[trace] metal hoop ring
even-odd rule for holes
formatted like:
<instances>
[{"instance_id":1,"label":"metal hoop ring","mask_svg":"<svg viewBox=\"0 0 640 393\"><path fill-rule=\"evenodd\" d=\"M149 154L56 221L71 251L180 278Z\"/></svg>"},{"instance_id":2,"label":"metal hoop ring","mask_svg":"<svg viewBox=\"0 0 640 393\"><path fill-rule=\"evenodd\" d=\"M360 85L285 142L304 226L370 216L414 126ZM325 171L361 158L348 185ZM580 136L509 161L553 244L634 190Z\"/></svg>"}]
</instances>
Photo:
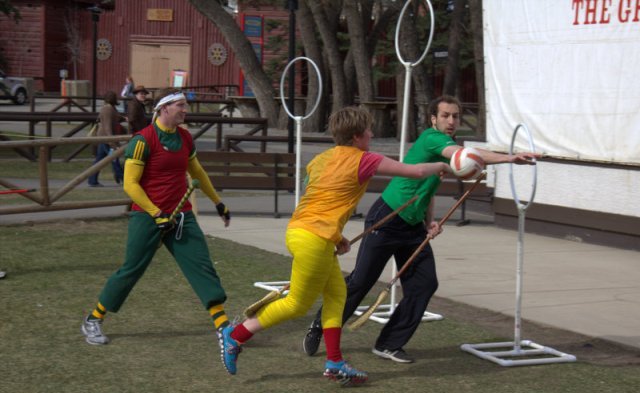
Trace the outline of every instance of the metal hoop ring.
<instances>
[{"instance_id":1,"label":"metal hoop ring","mask_svg":"<svg viewBox=\"0 0 640 393\"><path fill-rule=\"evenodd\" d=\"M432 42L434 31L435 22L433 9L430 0L425 0L425 1L429 9L430 19L430 29L429 38L425 49L421 56L418 60L413 63L404 60L401 55L399 47L399 42L400 28L404 14L408 7L408 5L412 3L412 0L408 0L403 7L398 19L398 22L396 26L395 41L395 47L397 56L399 60L403 65L412 67L417 65L423 61L427 54Z\"/></svg>"},{"instance_id":2,"label":"metal hoop ring","mask_svg":"<svg viewBox=\"0 0 640 393\"><path fill-rule=\"evenodd\" d=\"M303 117L301 117L302 120L306 119L312 115L318 107L322 94L322 79L319 68L317 66L310 58L301 56L291 60L286 67L283 72L281 77L280 86L280 96L282 104L286 112L290 118L297 118L289 109L287 105L285 100L284 87L284 81L286 76L289 69L296 61L301 60L305 60L311 64L315 70L318 77L318 94L317 98L313 107L309 113Z\"/></svg>"},{"instance_id":3,"label":"metal hoop ring","mask_svg":"<svg viewBox=\"0 0 640 393\"><path fill-rule=\"evenodd\" d=\"M518 209L525 211L532 203L535 197L537 181L537 165L533 165L533 178L531 196L526 204L522 203L518 197L516 192L513 174L513 163L510 163L509 168L509 176L512 195ZM518 130L521 128L525 131L528 137L530 151L535 153L535 148L532 136L526 124L520 123L515 128L513 133L509 150L509 155L513 156L514 145ZM534 163L536 161L534 157Z\"/></svg>"}]
</instances>

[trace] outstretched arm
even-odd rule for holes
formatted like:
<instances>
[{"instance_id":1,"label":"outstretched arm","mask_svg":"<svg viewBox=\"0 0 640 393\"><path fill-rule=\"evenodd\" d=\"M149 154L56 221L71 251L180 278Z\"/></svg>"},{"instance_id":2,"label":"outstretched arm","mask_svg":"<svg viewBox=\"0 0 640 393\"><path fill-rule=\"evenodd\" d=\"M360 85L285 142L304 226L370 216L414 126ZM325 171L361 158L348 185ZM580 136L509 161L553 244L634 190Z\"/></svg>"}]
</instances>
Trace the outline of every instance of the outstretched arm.
<instances>
[{"instance_id":1,"label":"outstretched arm","mask_svg":"<svg viewBox=\"0 0 640 393\"><path fill-rule=\"evenodd\" d=\"M391 176L398 176L412 178L424 178L433 175L440 175L444 173L451 173L451 169L448 164L442 162L432 163L424 163L412 165L413 164L405 164L384 156L378 167L376 174Z\"/></svg>"},{"instance_id":2,"label":"outstretched arm","mask_svg":"<svg viewBox=\"0 0 640 393\"><path fill-rule=\"evenodd\" d=\"M515 154L511 156L507 154L493 152L482 148L474 148L479 151L482 158L486 164L513 163L519 165L534 165L535 163L534 159L540 158L542 156L538 153L524 152ZM442 152L443 156L450 159L457 150L463 148L460 146L447 146Z\"/></svg>"}]
</instances>

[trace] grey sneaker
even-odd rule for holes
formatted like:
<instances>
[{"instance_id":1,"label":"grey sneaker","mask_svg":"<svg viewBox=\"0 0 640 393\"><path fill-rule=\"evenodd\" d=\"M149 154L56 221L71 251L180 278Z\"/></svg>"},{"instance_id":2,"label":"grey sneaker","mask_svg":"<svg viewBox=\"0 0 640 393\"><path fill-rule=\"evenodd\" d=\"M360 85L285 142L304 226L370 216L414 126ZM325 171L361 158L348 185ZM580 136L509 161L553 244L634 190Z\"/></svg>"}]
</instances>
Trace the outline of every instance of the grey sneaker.
<instances>
[{"instance_id":1,"label":"grey sneaker","mask_svg":"<svg viewBox=\"0 0 640 393\"><path fill-rule=\"evenodd\" d=\"M390 350L377 348L373 348L372 353L382 358L391 360L400 363L413 363L414 359L408 356L406 352L402 349L394 350Z\"/></svg>"},{"instance_id":2,"label":"grey sneaker","mask_svg":"<svg viewBox=\"0 0 640 393\"><path fill-rule=\"evenodd\" d=\"M103 320L89 320L87 316L83 321L81 328L82 333L85 335L87 343L93 345L103 345L108 344L110 340L107 336L103 334L102 329Z\"/></svg>"},{"instance_id":3,"label":"grey sneaker","mask_svg":"<svg viewBox=\"0 0 640 393\"><path fill-rule=\"evenodd\" d=\"M313 356L317 352L323 333L322 327L320 321L316 319L311 324L304 338L303 343L303 349L305 353L309 356Z\"/></svg>"}]
</instances>

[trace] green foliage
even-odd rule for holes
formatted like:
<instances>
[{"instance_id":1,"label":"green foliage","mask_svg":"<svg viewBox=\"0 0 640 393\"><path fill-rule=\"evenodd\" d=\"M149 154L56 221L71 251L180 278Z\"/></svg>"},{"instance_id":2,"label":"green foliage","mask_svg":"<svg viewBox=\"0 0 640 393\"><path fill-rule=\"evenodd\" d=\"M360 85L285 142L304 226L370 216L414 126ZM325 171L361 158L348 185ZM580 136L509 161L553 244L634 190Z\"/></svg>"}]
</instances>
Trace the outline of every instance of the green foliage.
<instances>
[{"instance_id":1,"label":"green foliage","mask_svg":"<svg viewBox=\"0 0 640 393\"><path fill-rule=\"evenodd\" d=\"M288 52L286 49L288 45L288 24L285 25L281 20L271 19L265 19L265 29L269 34L264 46L264 50L277 55L269 59L263 64L263 69L269 78L275 80L279 80L282 71L286 66L288 58Z\"/></svg>"},{"instance_id":2,"label":"green foliage","mask_svg":"<svg viewBox=\"0 0 640 393\"><path fill-rule=\"evenodd\" d=\"M9 0L0 0L0 13L1 13L14 20L18 24L21 19L20 11L14 6L13 6ZM6 70L8 63L5 55L3 50L0 50L0 68ZM7 42L3 41L1 46L2 48L6 47L6 43Z\"/></svg>"},{"instance_id":3,"label":"green foliage","mask_svg":"<svg viewBox=\"0 0 640 393\"><path fill-rule=\"evenodd\" d=\"M19 10L13 5L12 5L10 0L0 0L0 13L2 13L12 19L17 23L21 20L21 16Z\"/></svg>"},{"instance_id":4,"label":"green foliage","mask_svg":"<svg viewBox=\"0 0 640 393\"><path fill-rule=\"evenodd\" d=\"M273 19L266 19L265 22L265 30L269 33L278 28L283 27L283 22L279 20Z\"/></svg>"}]
</instances>

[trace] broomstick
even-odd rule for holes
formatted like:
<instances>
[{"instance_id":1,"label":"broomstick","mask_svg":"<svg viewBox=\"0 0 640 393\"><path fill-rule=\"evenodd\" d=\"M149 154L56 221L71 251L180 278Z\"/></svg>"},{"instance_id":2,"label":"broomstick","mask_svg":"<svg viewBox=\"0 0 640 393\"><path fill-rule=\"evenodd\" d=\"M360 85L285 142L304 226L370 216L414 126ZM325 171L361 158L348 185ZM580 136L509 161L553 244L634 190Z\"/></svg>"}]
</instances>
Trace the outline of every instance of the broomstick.
<instances>
[{"instance_id":1,"label":"broomstick","mask_svg":"<svg viewBox=\"0 0 640 393\"><path fill-rule=\"evenodd\" d=\"M396 282L408 268L433 237L429 234L409 258L393 278L381 292L374 303L352 323L348 326L351 331L356 330L366 323L366 322L389 294L391 289ZM458 200L448 211L443 218L438 222L441 227L450 217L454 212L466 199L470 194L480 183L484 179L486 175L484 172L476 181Z\"/></svg>"},{"instance_id":2,"label":"broomstick","mask_svg":"<svg viewBox=\"0 0 640 393\"><path fill-rule=\"evenodd\" d=\"M200 186L199 180L193 179L187 189L185 193L179 202L170 215L169 222L173 222L184 206L189 198L193 191ZM160 241L157 247L159 248L163 245L162 240L166 232L162 232L160 237Z\"/></svg>"}]
</instances>

